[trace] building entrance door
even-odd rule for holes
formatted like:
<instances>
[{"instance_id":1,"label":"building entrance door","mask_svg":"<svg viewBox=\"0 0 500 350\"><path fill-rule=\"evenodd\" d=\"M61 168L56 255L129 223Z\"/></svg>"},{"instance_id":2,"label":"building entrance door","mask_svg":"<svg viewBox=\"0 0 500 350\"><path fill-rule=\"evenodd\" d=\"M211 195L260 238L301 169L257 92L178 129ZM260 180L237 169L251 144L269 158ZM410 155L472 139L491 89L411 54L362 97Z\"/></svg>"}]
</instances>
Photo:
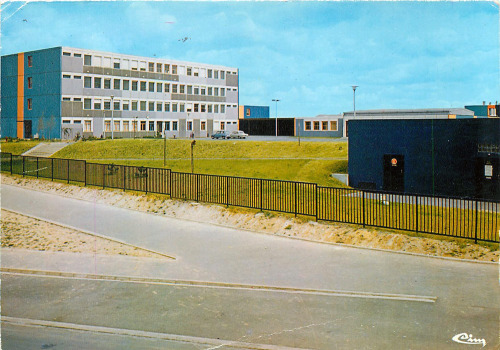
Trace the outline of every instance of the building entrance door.
<instances>
[{"instance_id":1,"label":"building entrance door","mask_svg":"<svg viewBox=\"0 0 500 350\"><path fill-rule=\"evenodd\" d=\"M24 138L27 139L31 139L32 137L32 121L30 120L25 120L24 123Z\"/></svg>"},{"instance_id":2,"label":"building entrance door","mask_svg":"<svg viewBox=\"0 0 500 350\"><path fill-rule=\"evenodd\" d=\"M383 182L383 188L385 191L398 192L404 192L404 155L389 155L385 154L383 160L384 177Z\"/></svg>"}]
</instances>

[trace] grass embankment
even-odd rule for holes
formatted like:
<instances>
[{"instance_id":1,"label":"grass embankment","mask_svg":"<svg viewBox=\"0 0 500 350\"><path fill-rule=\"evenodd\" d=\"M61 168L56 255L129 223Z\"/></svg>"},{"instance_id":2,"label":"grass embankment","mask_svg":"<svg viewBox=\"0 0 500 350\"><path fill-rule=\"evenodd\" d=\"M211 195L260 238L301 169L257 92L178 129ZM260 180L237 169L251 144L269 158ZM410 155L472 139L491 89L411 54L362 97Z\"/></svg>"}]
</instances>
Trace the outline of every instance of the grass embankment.
<instances>
[{"instance_id":1,"label":"grass embankment","mask_svg":"<svg viewBox=\"0 0 500 350\"><path fill-rule=\"evenodd\" d=\"M14 154L19 155L34 147L40 143L42 141L20 140L15 140L7 142L6 143L3 139L0 143L0 146L1 152L10 153Z\"/></svg>"},{"instance_id":2,"label":"grass embankment","mask_svg":"<svg viewBox=\"0 0 500 350\"><path fill-rule=\"evenodd\" d=\"M195 173L274 179L311 182L326 186L343 186L329 175L332 173L347 173L347 142L301 142L300 146L294 142L266 141L239 141L223 140L219 141L197 140L194 149ZM164 140L152 139L143 139L137 140L123 139L121 140L110 140L78 142L63 149L54 155L54 157L77 159L83 159L94 162L155 167L163 167ZM178 172L191 172L190 148L191 140L167 140L167 160L166 167Z\"/></svg>"}]
</instances>

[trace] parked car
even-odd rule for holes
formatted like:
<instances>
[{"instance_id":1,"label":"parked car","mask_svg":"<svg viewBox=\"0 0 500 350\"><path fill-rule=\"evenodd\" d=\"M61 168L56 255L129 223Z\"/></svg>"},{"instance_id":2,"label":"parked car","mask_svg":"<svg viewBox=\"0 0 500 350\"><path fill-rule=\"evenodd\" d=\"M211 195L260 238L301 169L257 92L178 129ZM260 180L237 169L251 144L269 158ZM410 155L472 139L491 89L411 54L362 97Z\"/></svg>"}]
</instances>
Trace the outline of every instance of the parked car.
<instances>
[{"instance_id":1,"label":"parked car","mask_svg":"<svg viewBox=\"0 0 500 350\"><path fill-rule=\"evenodd\" d=\"M228 135L226 131L216 131L215 133L211 135L211 138L214 139L224 139L228 138Z\"/></svg>"},{"instance_id":2,"label":"parked car","mask_svg":"<svg viewBox=\"0 0 500 350\"><path fill-rule=\"evenodd\" d=\"M240 130L236 131L232 131L227 137L229 139L236 139L236 138L240 139L244 139L248 137L249 135Z\"/></svg>"}]
</instances>

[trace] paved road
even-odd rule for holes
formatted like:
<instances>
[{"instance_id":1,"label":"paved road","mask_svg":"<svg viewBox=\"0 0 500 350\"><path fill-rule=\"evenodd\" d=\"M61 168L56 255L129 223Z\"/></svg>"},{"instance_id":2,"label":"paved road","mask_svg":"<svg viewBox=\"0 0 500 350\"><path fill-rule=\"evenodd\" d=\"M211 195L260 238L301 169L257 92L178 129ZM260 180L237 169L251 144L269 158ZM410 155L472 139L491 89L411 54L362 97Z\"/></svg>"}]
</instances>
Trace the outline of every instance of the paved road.
<instances>
[{"instance_id":1,"label":"paved road","mask_svg":"<svg viewBox=\"0 0 500 350\"><path fill-rule=\"evenodd\" d=\"M453 261L312 243L152 215L23 189L12 186L2 186L2 207L104 235L174 256L176 260L145 259L61 253L2 251L2 314L13 318L51 321L57 323L50 329L57 330L60 323L140 331L208 339L304 348L326 349L337 348L457 348L451 337L464 331L486 340L488 346L498 345L499 286L497 265ZM2 340L31 338L30 326L12 326L2 333ZM54 271L47 275L40 275L39 270ZM101 334L91 330L90 335L100 338Z\"/></svg>"}]
</instances>

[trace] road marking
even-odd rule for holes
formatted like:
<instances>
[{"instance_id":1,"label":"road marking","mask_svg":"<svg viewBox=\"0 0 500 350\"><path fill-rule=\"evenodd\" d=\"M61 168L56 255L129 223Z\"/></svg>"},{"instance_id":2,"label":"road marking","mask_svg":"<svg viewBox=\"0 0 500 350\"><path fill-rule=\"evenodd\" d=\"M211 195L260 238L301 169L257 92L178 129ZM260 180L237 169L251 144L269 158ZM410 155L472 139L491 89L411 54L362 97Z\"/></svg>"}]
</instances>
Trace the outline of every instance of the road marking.
<instances>
[{"instance_id":1,"label":"road marking","mask_svg":"<svg viewBox=\"0 0 500 350\"><path fill-rule=\"evenodd\" d=\"M205 345L212 347L214 346L219 347L226 346L234 348L265 350L297 350L300 348L294 348L281 346L226 340L188 336L164 333L151 332L136 330L114 328L59 322L21 318L2 316L1 319L2 323L6 323L14 325L33 327L47 327L68 330L82 331L118 335L129 336L155 339Z\"/></svg>"},{"instance_id":2,"label":"road marking","mask_svg":"<svg viewBox=\"0 0 500 350\"><path fill-rule=\"evenodd\" d=\"M352 291L300 288L258 285L204 281L184 280L180 280L123 276L102 275L52 271L6 268L0 268L2 274L20 275L38 277L63 278L70 279L95 280L103 281L151 284L169 285L187 287L246 290L257 291L305 294L372 299L378 299L435 303L438 298L433 296L426 296L390 293L364 292Z\"/></svg>"}]
</instances>

